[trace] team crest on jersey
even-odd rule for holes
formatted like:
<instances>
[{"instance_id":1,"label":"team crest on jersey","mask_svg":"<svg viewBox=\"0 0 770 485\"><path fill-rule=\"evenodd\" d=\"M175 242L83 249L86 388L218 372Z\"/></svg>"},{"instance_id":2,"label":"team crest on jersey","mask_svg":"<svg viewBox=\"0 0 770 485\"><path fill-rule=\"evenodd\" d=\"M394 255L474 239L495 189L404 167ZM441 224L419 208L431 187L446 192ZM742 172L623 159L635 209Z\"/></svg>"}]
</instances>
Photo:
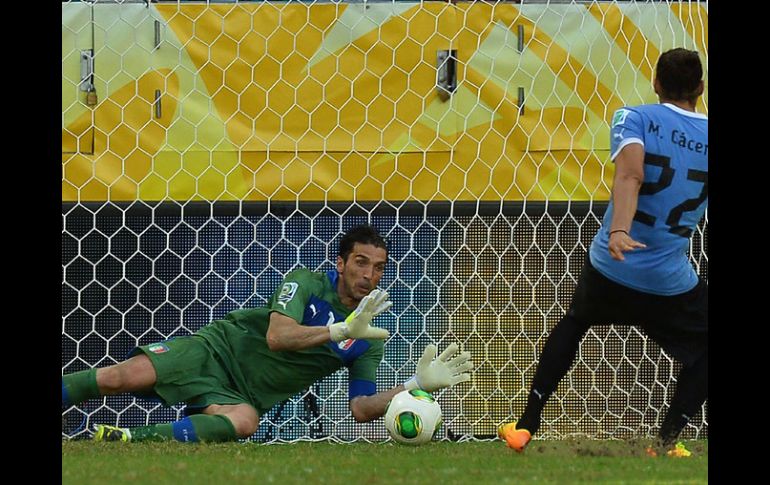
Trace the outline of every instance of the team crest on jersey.
<instances>
[{"instance_id":1,"label":"team crest on jersey","mask_svg":"<svg viewBox=\"0 0 770 485\"><path fill-rule=\"evenodd\" d=\"M613 127L620 124L624 123L625 120L630 112L629 110L624 109L620 109L615 112L615 113L613 117L611 126Z\"/></svg>"},{"instance_id":2,"label":"team crest on jersey","mask_svg":"<svg viewBox=\"0 0 770 485\"><path fill-rule=\"evenodd\" d=\"M170 350L169 347L164 344L154 344L149 346L148 345L148 350L153 353L158 354L164 353Z\"/></svg>"},{"instance_id":3,"label":"team crest on jersey","mask_svg":"<svg viewBox=\"0 0 770 485\"><path fill-rule=\"evenodd\" d=\"M294 282L286 282L283 286L277 300L277 304L282 306L285 311L287 305L293 298L298 288L298 283Z\"/></svg>"}]
</instances>

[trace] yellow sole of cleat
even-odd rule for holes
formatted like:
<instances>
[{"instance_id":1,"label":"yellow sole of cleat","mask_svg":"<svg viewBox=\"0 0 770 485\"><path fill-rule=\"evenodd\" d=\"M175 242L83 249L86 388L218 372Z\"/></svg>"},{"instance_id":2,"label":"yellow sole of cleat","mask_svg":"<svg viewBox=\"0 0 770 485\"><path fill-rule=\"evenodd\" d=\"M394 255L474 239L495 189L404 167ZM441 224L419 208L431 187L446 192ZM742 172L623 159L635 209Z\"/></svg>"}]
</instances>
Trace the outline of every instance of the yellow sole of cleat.
<instances>
[{"instance_id":1,"label":"yellow sole of cleat","mask_svg":"<svg viewBox=\"0 0 770 485\"><path fill-rule=\"evenodd\" d=\"M680 442L675 445L675 447L667 452L667 456L671 457L680 458L684 458L689 457L693 454L685 448L684 444Z\"/></svg>"}]
</instances>

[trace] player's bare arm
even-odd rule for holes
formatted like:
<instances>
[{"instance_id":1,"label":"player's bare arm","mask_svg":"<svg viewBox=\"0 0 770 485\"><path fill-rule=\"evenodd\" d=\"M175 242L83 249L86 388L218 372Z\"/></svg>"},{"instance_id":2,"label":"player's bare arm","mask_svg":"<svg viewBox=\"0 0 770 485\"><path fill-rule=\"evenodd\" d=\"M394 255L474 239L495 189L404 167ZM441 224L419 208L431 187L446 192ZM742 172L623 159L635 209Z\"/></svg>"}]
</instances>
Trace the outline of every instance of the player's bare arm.
<instances>
[{"instance_id":1,"label":"player's bare arm","mask_svg":"<svg viewBox=\"0 0 770 485\"><path fill-rule=\"evenodd\" d=\"M369 396L358 396L351 400L349 404L354 419L358 422L367 422L372 421L384 415L387 405L394 396L405 389L404 385L399 385L391 389Z\"/></svg>"},{"instance_id":2,"label":"player's bare arm","mask_svg":"<svg viewBox=\"0 0 770 485\"><path fill-rule=\"evenodd\" d=\"M300 325L296 320L277 312L272 312L270 316L269 326L266 336L267 344L271 351L293 351L315 347L328 343L330 340L329 328L325 326L320 327Z\"/></svg>"},{"instance_id":3,"label":"player's bare arm","mask_svg":"<svg viewBox=\"0 0 770 485\"><path fill-rule=\"evenodd\" d=\"M613 259L621 261L625 259L623 252L646 247L646 245L633 239L630 233L631 224L637 208L639 190L644 180L643 164L644 160L644 146L635 142L624 147L615 158L616 169L614 178L612 195L614 207L613 219L610 227L609 252Z\"/></svg>"}]
</instances>

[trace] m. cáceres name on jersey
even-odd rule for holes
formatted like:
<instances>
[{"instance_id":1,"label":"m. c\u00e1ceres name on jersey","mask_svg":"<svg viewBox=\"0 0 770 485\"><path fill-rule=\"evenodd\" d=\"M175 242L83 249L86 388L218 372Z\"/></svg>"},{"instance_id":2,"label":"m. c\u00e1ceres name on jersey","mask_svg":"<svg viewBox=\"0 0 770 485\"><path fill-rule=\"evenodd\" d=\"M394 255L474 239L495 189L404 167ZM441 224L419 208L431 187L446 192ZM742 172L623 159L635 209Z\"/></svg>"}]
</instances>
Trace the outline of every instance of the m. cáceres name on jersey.
<instances>
[{"instance_id":1,"label":"m. c\u00e1ceres name on jersey","mask_svg":"<svg viewBox=\"0 0 770 485\"><path fill-rule=\"evenodd\" d=\"M684 132L674 129L671 134L671 141L681 147L702 154L707 155L708 147L708 143L704 143L687 137L687 136Z\"/></svg>"},{"instance_id":2,"label":"m. c\u00e1ceres name on jersey","mask_svg":"<svg viewBox=\"0 0 770 485\"><path fill-rule=\"evenodd\" d=\"M670 139L672 143L682 148L706 155L708 154L708 143L689 138L686 133L677 129L672 130ZM650 122L648 126L648 133L652 133L659 136L660 125Z\"/></svg>"}]
</instances>

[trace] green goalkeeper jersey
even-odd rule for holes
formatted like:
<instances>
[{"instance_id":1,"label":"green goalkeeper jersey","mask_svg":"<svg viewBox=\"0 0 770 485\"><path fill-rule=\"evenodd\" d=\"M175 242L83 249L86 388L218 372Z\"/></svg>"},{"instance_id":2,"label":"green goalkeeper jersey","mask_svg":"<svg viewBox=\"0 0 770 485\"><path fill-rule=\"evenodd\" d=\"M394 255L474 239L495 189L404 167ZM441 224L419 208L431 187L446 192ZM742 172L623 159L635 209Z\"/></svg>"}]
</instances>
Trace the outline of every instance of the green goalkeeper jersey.
<instances>
[{"instance_id":1,"label":"green goalkeeper jersey","mask_svg":"<svg viewBox=\"0 0 770 485\"><path fill-rule=\"evenodd\" d=\"M341 321L352 311L341 304L336 291L338 274L335 270L323 273L299 269L288 274L281 285L271 297L265 308L235 310L221 320L216 320L199 330L197 334L205 339L216 355L238 391L249 399L261 415L278 403L307 388L312 384L344 367L349 370L349 398L374 394L376 370L383 356L384 349L382 340L359 340L349 339L338 343L330 342L322 346L296 351L271 351L265 341L271 312L278 312L308 326L324 326Z\"/></svg>"}]
</instances>

